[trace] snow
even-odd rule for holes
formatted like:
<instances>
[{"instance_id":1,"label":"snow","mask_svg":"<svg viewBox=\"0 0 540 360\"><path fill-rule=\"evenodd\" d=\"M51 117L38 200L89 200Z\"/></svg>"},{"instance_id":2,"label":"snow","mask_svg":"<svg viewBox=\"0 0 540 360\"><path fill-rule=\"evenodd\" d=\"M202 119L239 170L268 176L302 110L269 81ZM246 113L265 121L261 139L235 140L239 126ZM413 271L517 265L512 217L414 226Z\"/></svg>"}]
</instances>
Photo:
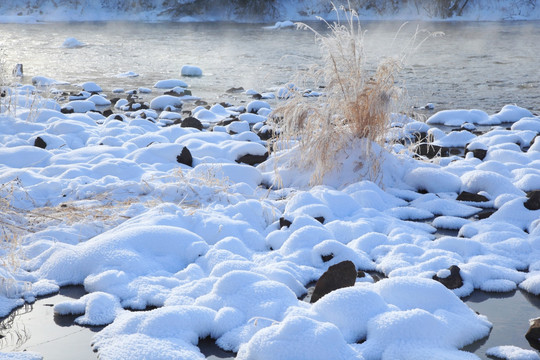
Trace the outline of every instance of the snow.
<instances>
[{"instance_id":1,"label":"snow","mask_svg":"<svg viewBox=\"0 0 540 360\"><path fill-rule=\"evenodd\" d=\"M181 80L175 79L170 79L166 80L161 80L155 83L154 86L156 88L167 89L171 89L177 87L187 88L188 84Z\"/></svg>"},{"instance_id":2,"label":"snow","mask_svg":"<svg viewBox=\"0 0 540 360\"><path fill-rule=\"evenodd\" d=\"M540 359L540 357L536 351L522 349L515 346L499 346L490 348L486 351L486 355L493 356L503 359L512 360L536 360Z\"/></svg>"},{"instance_id":3,"label":"snow","mask_svg":"<svg viewBox=\"0 0 540 360\"><path fill-rule=\"evenodd\" d=\"M277 22L273 25L264 27L265 29L272 30L288 28L294 27L296 26L295 23L289 20L284 20L286 21L279 21Z\"/></svg>"},{"instance_id":4,"label":"snow","mask_svg":"<svg viewBox=\"0 0 540 360\"><path fill-rule=\"evenodd\" d=\"M527 191L540 189L540 158L536 144L527 150L536 134L538 119L525 109L510 104L492 116L480 110L444 110L423 123L411 121L398 128L406 134L428 132L439 145L487 150L485 160L469 156L423 161L370 143L373 158L365 158L366 140L351 141L318 187L309 183L314 170L301 162L299 145L284 146L257 167L237 162L244 155L266 156L269 147L252 131L263 127L274 103L258 100L249 102L244 108L218 104L192 108L192 115L204 122L205 131L170 124L181 117L182 97L147 93L149 109L120 112L126 101L115 104L121 120L94 112L97 106L108 106L108 100L96 82L81 84L88 99L59 102L36 95L36 102L18 101L14 112L5 107L0 119L0 188L7 224L32 230L20 235L18 246L19 268L2 264L0 276L14 285L0 293L0 314L4 315L27 300L57 291L60 285L83 285L88 295L55 305L55 314L75 314L80 325L109 325L94 336L94 347L102 359L142 358L204 359L196 343L211 335L223 349L235 351L239 359L301 358L372 359L419 358L473 359L477 356L459 349L490 334L490 320L473 312L460 298L478 290L507 293L519 287L533 294L540 294L540 210L526 209ZM328 267L344 260L352 261L357 270L381 272L386 278L379 280L372 276L357 280L356 285L331 292L312 305L300 299ZM481 133L434 130L429 124L492 125L512 122L511 130L495 126ZM459 266L464 285L452 291L432 279L433 275L446 276L451 265ZM491 348L493 355L519 359L532 357L530 352L510 347ZM487 203L457 201L463 190L488 197ZM368 169L379 159L382 175L371 179L357 163L360 158ZM157 89L186 85L175 79L156 82ZM495 213L481 221L473 217L483 209L492 207ZM186 148L192 156L192 167L179 162ZM457 236L436 236L437 229L456 230ZM13 86L9 99L32 89ZM12 358L36 358L40 355L9 353ZM219 127L215 123L238 116L238 120ZM45 148L34 146L37 136L46 142ZM73 108L73 114L60 113L60 108Z\"/></svg>"},{"instance_id":5,"label":"snow","mask_svg":"<svg viewBox=\"0 0 540 360\"><path fill-rule=\"evenodd\" d=\"M183 65L181 69L181 74L182 76L195 77L199 77L203 75L202 69L199 67L192 65Z\"/></svg>"},{"instance_id":6,"label":"snow","mask_svg":"<svg viewBox=\"0 0 540 360\"><path fill-rule=\"evenodd\" d=\"M91 92L101 92L103 91L101 87L94 82L93 81L90 81L83 83L80 85L84 91Z\"/></svg>"},{"instance_id":7,"label":"snow","mask_svg":"<svg viewBox=\"0 0 540 360\"><path fill-rule=\"evenodd\" d=\"M2 359L9 360L41 360L44 358L38 353L29 351L26 351L22 352L10 352L12 353L4 352L0 352L0 356Z\"/></svg>"},{"instance_id":8,"label":"snow","mask_svg":"<svg viewBox=\"0 0 540 360\"><path fill-rule=\"evenodd\" d=\"M75 38L71 37L69 37L63 42L62 47L67 48L78 48L86 46L87 45L80 41Z\"/></svg>"},{"instance_id":9,"label":"snow","mask_svg":"<svg viewBox=\"0 0 540 360\"><path fill-rule=\"evenodd\" d=\"M234 2L225 2L217 6L211 2L199 2L196 11L185 5L191 2L180 2L174 7L162 0L154 0L133 6L129 3L117 2L107 2L101 6L90 0L76 1L68 1L59 6L54 3L49 4L34 0L28 0L24 2L9 2L0 7L2 15L0 21L7 22L34 23L48 21L105 21L109 20L130 21L177 21L181 22L226 21L270 23L275 22L271 29L278 29L291 26L291 21L281 19L302 20L314 20L317 16L334 21L336 17L327 3L315 2L295 2L288 0L279 0L270 4L264 4L256 14L249 8L244 8ZM441 14L437 4L428 3L421 7L411 3L404 3L399 6L392 6L385 1L379 1L374 5L360 3L357 7L361 20L373 20L382 19L403 21L408 20L494 21L509 20L534 20L540 18L540 13L533 3L522 1L500 0L487 4L478 0L470 0L461 11L454 11L448 14Z\"/></svg>"},{"instance_id":10,"label":"snow","mask_svg":"<svg viewBox=\"0 0 540 360\"><path fill-rule=\"evenodd\" d=\"M162 95L153 99L150 103L150 108L154 110L163 110L168 107L175 108L181 108L183 103L181 99L175 96L167 95Z\"/></svg>"}]
</instances>

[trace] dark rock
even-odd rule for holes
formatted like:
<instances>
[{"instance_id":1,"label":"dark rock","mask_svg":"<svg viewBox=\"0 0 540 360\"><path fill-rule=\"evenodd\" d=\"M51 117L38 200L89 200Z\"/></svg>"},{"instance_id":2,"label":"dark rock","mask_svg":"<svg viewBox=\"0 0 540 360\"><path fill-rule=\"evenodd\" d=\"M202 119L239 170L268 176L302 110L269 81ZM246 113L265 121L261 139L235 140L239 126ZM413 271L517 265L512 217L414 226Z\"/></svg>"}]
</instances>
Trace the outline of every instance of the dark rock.
<instances>
[{"instance_id":1,"label":"dark rock","mask_svg":"<svg viewBox=\"0 0 540 360\"><path fill-rule=\"evenodd\" d=\"M74 113L74 109L70 107L62 107L60 111L62 112L60 113L66 114L70 114Z\"/></svg>"},{"instance_id":2,"label":"dark rock","mask_svg":"<svg viewBox=\"0 0 540 360\"><path fill-rule=\"evenodd\" d=\"M226 126L234 122L239 121L238 117L232 116L231 117L221 120L215 124L218 126Z\"/></svg>"},{"instance_id":3,"label":"dark rock","mask_svg":"<svg viewBox=\"0 0 540 360\"><path fill-rule=\"evenodd\" d=\"M496 210L494 209L485 209L475 215L475 218L479 220L485 219L490 217Z\"/></svg>"},{"instance_id":4,"label":"dark rock","mask_svg":"<svg viewBox=\"0 0 540 360\"><path fill-rule=\"evenodd\" d=\"M255 155L249 154L239 157L241 158L236 159L236 162L240 163L244 163L250 165L254 165L259 164L263 162L267 159L269 155L267 151L264 155Z\"/></svg>"},{"instance_id":5,"label":"dark rock","mask_svg":"<svg viewBox=\"0 0 540 360\"><path fill-rule=\"evenodd\" d=\"M275 136L273 130L267 128L263 128L264 130L261 129L261 130L256 133L262 141L267 140L268 140Z\"/></svg>"},{"instance_id":6,"label":"dark rock","mask_svg":"<svg viewBox=\"0 0 540 360\"><path fill-rule=\"evenodd\" d=\"M181 125L181 127L197 128L195 129L201 130L203 129L203 125L202 124L199 120L194 117L191 117L191 116L182 120Z\"/></svg>"},{"instance_id":7,"label":"dark rock","mask_svg":"<svg viewBox=\"0 0 540 360\"><path fill-rule=\"evenodd\" d=\"M252 97L253 99L258 100L262 99L262 95L257 93L258 94L253 94Z\"/></svg>"},{"instance_id":8,"label":"dark rock","mask_svg":"<svg viewBox=\"0 0 540 360\"><path fill-rule=\"evenodd\" d=\"M334 256L331 252L330 254L322 255L321 257L323 261L323 262L327 262L333 259L334 257Z\"/></svg>"},{"instance_id":9,"label":"dark rock","mask_svg":"<svg viewBox=\"0 0 540 360\"><path fill-rule=\"evenodd\" d=\"M192 155L188 148L186 147L184 147L181 152L181 154L177 156L177 162L192 167L193 163L193 160Z\"/></svg>"},{"instance_id":10,"label":"dark rock","mask_svg":"<svg viewBox=\"0 0 540 360\"><path fill-rule=\"evenodd\" d=\"M540 208L540 190L536 190L527 193L528 200L524 203L524 206L529 210L539 210Z\"/></svg>"},{"instance_id":11,"label":"dark rock","mask_svg":"<svg viewBox=\"0 0 540 360\"><path fill-rule=\"evenodd\" d=\"M113 114L112 110L108 109L106 111L105 109L102 113L103 116L107 117Z\"/></svg>"},{"instance_id":12,"label":"dark rock","mask_svg":"<svg viewBox=\"0 0 540 360\"><path fill-rule=\"evenodd\" d=\"M322 224L324 224L325 220L326 219L322 216L318 216L320 217L313 217Z\"/></svg>"},{"instance_id":13,"label":"dark rock","mask_svg":"<svg viewBox=\"0 0 540 360\"><path fill-rule=\"evenodd\" d=\"M358 270L357 273L357 278L362 278L366 277L366 273L364 271L360 270Z\"/></svg>"},{"instance_id":14,"label":"dark rock","mask_svg":"<svg viewBox=\"0 0 540 360\"><path fill-rule=\"evenodd\" d=\"M45 141L44 141L41 137L37 136L34 142L34 146L44 149L45 149L47 145Z\"/></svg>"},{"instance_id":15,"label":"dark rock","mask_svg":"<svg viewBox=\"0 0 540 360\"><path fill-rule=\"evenodd\" d=\"M530 326L525 336L531 347L537 350L540 350L540 318L535 318L537 319L532 319L530 322Z\"/></svg>"},{"instance_id":16,"label":"dark rock","mask_svg":"<svg viewBox=\"0 0 540 360\"><path fill-rule=\"evenodd\" d=\"M455 289L459 288L463 286L463 280L460 274L460 269L457 265L453 265L448 269L450 270L450 274L449 276L444 278L440 278L436 275L433 276L433 280L435 280L441 283L449 289Z\"/></svg>"},{"instance_id":17,"label":"dark rock","mask_svg":"<svg viewBox=\"0 0 540 360\"><path fill-rule=\"evenodd\" d=\"M327 294L335 290L346 287L354 286L356 281L357 273L356 267L353 262L347 260L332 266L323 274L317 282L309 303L314 303Z\"/></svg>"},{"instance_id":18,"label":"dark rock","mask_svg":"<svg viewBox=\"0 0 540 360\"><path fill-rule=\"evenodd\" d=\"M226 89L226 93L230 93L243 92L244 90L244 88L242 87L232 87L227 90Z\"/></svg>"},{"instance_id":19,"label":"dark rock","mask_svg":"<svg viewBox=\"0 0 540 360\"><path fill-rule=\"evenodd\" d=\"M412 141L416 143L422 142L426 141L427 137L427 133L423 132L414 132L412 135L413 137Z\"/></svg>"},{"instance_id":20,"label":"dark rock","mask_svg":"<svg viewBox=\"0 0 540 360\"><path fill-rule=\"evenodd\" d=\"M465 156L468 152L472 152L474 157L479 159L482 160L486 157L487 153L487 150L482 149L478 149L472 150L466 149L465 152Z\"/></svg>"},{"instance_id":21,"label":"dark rock","mask_svg":"<svg viewBox=\"0 0 540 360\"><path fill-rule=\"evenodd\" d=\"M486 202L490 200L486 197L482 195L476 194L470 192L464 191L462 191L458 196L456 200L460 201L477 202Z\"/></svg>"},{"instance_id":22,"label":"dark rock","mask_svg":"<svg viewBox=\"0 0 540 360\"><path fill-rule=\"evenodd\" d=\"M172 89L170 90L166 91L165 90L164 95L178 96L181 96L192 95L192 93L190 90L186 89Z\"/></svg>"},{"instance_id":23,"label":"dark rock","mask_svg":"<svg viewBox=\"0 0 540 360\"><path fill-rule=\"evenodd\" d=\"M282 216L279 220L280 229L284 227L291 227L289 226L293 223L292 222L288 220L283 217Z\"/></svg>"},{"instance_id":24,"label":"dark rock","mask_svg":"<svg viewBox=\"0 0 540 360\"><path fill-rule=\"evenodd\" d=\"M430 159L435 157L437 156L444 157L448 157L449 155L449 148L431 144L427 143L421 143L417 145L416 145L414 149L415 153L420 156L424 156Z\"/></svg>"}]
</instances>

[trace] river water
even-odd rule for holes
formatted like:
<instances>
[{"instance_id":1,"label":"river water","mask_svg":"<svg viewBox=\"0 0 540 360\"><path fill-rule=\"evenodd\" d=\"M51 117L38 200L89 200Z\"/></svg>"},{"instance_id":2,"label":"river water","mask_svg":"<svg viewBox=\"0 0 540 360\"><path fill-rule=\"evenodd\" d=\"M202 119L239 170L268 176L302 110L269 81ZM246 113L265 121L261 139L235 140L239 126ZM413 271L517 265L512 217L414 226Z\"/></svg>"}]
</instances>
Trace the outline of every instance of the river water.
<instances>
[{"instance_id":1,"label":"river water","mask_svg":"<svg viewBox=\"0 0 540 360\"><path fill-rule=\"evenodd\" d=\"M23 63L26 76L22 82L29 82L32 76L40 75L75 84L95 80L106 92L116 88L133 89L141 86L151 88L156 81L171 78L181 78L180 71L182 65L189 64L202 67L204 77L185 79L194 94L209 102L225 100L232 102L244 100L241 95L226 95L225 91L232 87L242 87L263 92L291 81L300 70L319 61L320 52L312 32L293 28L269 30L260 24L200 23L47 23L43 24L0 24L0 45L3 50L6 67L9 71L17 63ZM493 114L506 104L516 104L540 113L540 81L537 63L538 40L540 36L540 22L449 22L414 23L406 24L396 37L402 22L362 22L362 27L365 32L365 51L368 64L374 65L381 56L395 55L406 47L417 28L431 32L444 32L444 36L431 37L416 49L409 49L405 68L400 79L408 94L407 106L433 103L436 110L462 108L478 108ZM61 48L67 37L74 37L88 46L80 48ZM134 78L119 78L115 76L131 71L140 75ZM310 24L323 34L326 30L323 23ZM425 37L425 32L417 35L417 43Z\"/></svg>"}]
</instances>

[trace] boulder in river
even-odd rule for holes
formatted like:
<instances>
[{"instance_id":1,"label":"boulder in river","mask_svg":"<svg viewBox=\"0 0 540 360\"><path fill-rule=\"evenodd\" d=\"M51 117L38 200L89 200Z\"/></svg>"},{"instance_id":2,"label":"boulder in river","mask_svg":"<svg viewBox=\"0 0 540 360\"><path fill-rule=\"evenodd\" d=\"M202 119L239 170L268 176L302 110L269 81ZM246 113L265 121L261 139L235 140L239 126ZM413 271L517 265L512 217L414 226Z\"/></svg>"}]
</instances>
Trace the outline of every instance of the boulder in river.
<instances>
[{"instance_id":1,"label":"boulder in river","mask_svg":"<svg viewBox=\"0 0 540 360\"><path fill-rule=\"evenodd\" d=\"M531 347L535 349L540 350L540 318L538 318L530 320L530 326L525 336Z\"/></svg>"}]
</instances>

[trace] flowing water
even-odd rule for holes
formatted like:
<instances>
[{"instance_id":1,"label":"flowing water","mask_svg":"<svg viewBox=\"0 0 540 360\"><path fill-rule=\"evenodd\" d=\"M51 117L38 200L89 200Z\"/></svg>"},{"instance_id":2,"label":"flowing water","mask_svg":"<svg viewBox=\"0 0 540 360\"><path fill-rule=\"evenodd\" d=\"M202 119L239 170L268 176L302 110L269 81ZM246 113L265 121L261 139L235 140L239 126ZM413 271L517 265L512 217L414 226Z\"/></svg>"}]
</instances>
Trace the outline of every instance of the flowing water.
<instances>
[{"instance_id":1,"label":"flowing water","mask_svg":"<svg viewBox=\"0 0 540 360\"><path fill-rule=\"evenodd\" d=\"M21 62L24 66L23 83L29 83L32 76L40 75L75 84L95 80L107 93L116 88L133 89L143 86L151 88L157 80L181 78L180 71L183 64L198 65L205 74L199 78L182 78L189 84L193 94L211 103L224 100L236 104L248 101L248 96L240 94L225 94L230 87L252 88L260 92L268 91L294 79L297 72L319 61L320 54L312 32L293 29L267 30L260 25L199 23L193 24L173 23L50 23L46 24L0 24L0 53L8 70ZM408 24L396 35L402 24L395 22L368 22L361 24L367 32L365 42L368 65L373 65L380 56L392 54L405 49L417 27L433 32L445 32L444 36L430 38L409 54L401 82L405 85L410 101L406 106L433 103L436 109L477 108L493 113L506 104L513 103L540 113L540 77L536 53L540 34L540 22L530 22L436 23ZM96 358L89 346L94 329L68 326L52 314L51 298L34 304L33 312L24 307L2 322L11 321L22 327L13 341L22 343L5 347L38 351L50 359L71 344L79 347L81 358ZM490 337L466 347L485 360L485 349L498 345L514 345L529 349L524 337L528 319L540 316L538 297L518 291L500 296L476 292L465 301L471 308L486 315L495 325ZM74 37L88 45L81 48L68 49L60 47L67 37ZM127 78L115 76L132 70L140 76ZM227 358L227 354L209 354L209 358ZM324 26L317 22L313 27L324 33ZM54 341L42 339L43 334L52 335ZM64 346L55 338L68 340ZM426 34L419 33L417 44Z\"/></svg>"},{"instance_id":2,"label":"flowing water","mask_svg":"<svg viewBox=\"0 0 540 360\"><path fill-rule=\"evenodd\" d=\"M262 24L193 23L47 23L43 24L0 24L0 45L3 49L6 66L10 72L17 62L23 64L26 77L22 82L28 82L32 76L40 75L75 84L94 80L107 91L120 87L127 90L141 86L150 87L158 80L180 77L181 66L185 64L197 65L203 69L204 77L184 79L190 86L193 94L209 102L221 100L244 101L224 94L231 87L251 88L263 92L293 80L298 71L319 61L320 53L312 32L293 28L274 30L264 29ZM514 103L540 113L540 81L537 63L537 48L540 35L540 22L439 22L406 24L398 34L402 22L363 22L367 63L372 66L382 56L394 55L404 50L408 54L400 82L406 87L410 105L422 106L433 102L438 110L452 108L477 108L492 113L497 111L505 104ZM445 36L431 37L418 48L408 45L417 28L431 32L443 32ZM80 48L61 48L67 37L74 37L88 46ZM130 71L140 74L134 78L119 78L114 76ZM323 34L326 30L323 23L310 24ZM425 38L426 32L418 33L416 44Z\"/></svg>"}]
</instances>

